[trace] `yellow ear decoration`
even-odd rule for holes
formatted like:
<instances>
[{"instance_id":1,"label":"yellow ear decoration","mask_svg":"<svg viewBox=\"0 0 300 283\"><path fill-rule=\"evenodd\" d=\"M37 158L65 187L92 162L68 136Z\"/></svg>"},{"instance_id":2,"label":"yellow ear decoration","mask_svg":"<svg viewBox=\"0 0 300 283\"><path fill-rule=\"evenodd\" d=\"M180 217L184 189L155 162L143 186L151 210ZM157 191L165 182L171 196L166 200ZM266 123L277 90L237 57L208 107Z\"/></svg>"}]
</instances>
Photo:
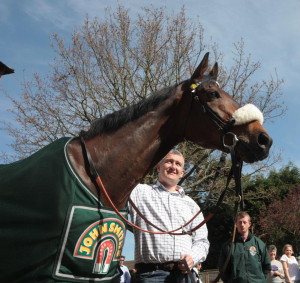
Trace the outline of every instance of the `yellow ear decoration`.
<instances>
[{"instance_id":1,"label":"yellow ear decoration","mask_svg":"<svg viewBox=\"0 0 300 283\"><path fill-rule=\"evenodd\" d=\"M195 92L197 87L202 84L202 81L199 81L199 82L191 84L190 87L192 93L194 93Z\"/></svg>"},{"instance_id":2,"label":"yellow ear decoration","mask_svg":"<svg viewBox=\"0 0 300 283\"><path fill-rule=\"evenodd\" d=\"M190 87L190 89L192 89L193 93L197 87L197 84L191 84Z\"/></svg>"}]
</instances>

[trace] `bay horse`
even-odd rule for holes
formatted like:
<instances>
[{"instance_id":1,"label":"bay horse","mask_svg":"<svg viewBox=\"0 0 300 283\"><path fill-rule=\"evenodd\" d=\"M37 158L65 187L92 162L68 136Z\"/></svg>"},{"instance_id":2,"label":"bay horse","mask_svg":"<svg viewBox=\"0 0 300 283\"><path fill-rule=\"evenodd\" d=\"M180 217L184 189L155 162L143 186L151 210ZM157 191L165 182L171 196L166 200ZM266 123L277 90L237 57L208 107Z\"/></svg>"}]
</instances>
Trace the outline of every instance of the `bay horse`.
<instances>
[{"instance_id":1,"label":"bay horse","mask_svg":"<svg viewBox=\"0 0 300 283\"><path fill-rule=\"evenodd\" d=\"M110 207L90 175L89 167L81 139L85 141L86 147L108 193L117 208L126 216L126 204L131 191L144 176L176 145L184 140L188 140L206 148L226 151L226 144L230 143L233 136L237 140L235 150L237 155L245 162L253 162L267 158L272 140L262 125L263 120L262 113L253 105L241 106L219 87L217 80L218 72L217 62L208 73L208 52L190 78L174 86L165 88L146 99L134 105L108 115L92 123L89 130L81 132L78 138L62 138L48 145L26 159L9 164L0 166L0 251L1 255L0 268L0 282L113 282L118 276L117 266L124 242L126 228L124 223Z\"/></svg>"}]
</instances>

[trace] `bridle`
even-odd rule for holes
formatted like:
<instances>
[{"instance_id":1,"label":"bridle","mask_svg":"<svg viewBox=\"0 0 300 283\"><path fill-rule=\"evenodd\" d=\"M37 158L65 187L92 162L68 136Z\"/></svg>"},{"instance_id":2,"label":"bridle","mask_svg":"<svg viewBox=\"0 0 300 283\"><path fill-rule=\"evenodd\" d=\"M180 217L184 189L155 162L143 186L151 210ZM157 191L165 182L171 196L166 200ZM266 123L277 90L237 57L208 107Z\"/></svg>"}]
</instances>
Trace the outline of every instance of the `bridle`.
<instances>
[{"instance_id":1,"label":"bridle","mask_svg":"<svg viewBox=\"0 0 300 283\"><path fill-rule=\"evenodd\" d=\"M221 117L206 104L202 103L198 96L193 94L197 93L196 92L196 89L200 86L205 83L212 83L220 87L220 86L217 80L213 79L209 78L211 79L201 80L196 83L194 83L189 80L190 87L191 91L192 100L196 102L201 105L203 112L209 116L212 122L214 122L218 128L224 135L228 133L230 129L234 124L235 122L234 118L229 119L228 121L224 121ZM191 103L190 112L192 108L192 101ZM224 146L225 149L227 149L227 146ZM223 140L223 146L224 144L224 138Z\"/></svg>"},{"instance_id":2,"label":"bridle","mask_svg":"<svg viewBox=\"0 0 300 283\"><path fill-rule=\"evenodd\" d=\"M205 114L206 112L212 120L224 134L222 143L225 150L230 152L232 161L232 165L227 181L225 189L221 194L217 202L216 207L221 205L230 181L233 174L236 185L236 194L239 203L242 203L241 206L243 208L243 197L240 179L241 177L242 161L237 158L235 154L235 147L238 141L238 139L234 133L229 132L230 127L234 124L234 120L224 121L209 107L201 102L198 97L193 95L193 94L198 86L207 81L202 81L190 85L192 97L202 105ZM187 231L183 228L189 224L201 213L201 209L185 224L171 231L165 231L155 225L145 218L129 197L129 202L136 211L139 216L146 222L158 230L159 231L152 231L146 230L132 223L121 214L112 201L95 167L89 152L87 149L85 142L81 135L81 144L88 163L91 176L96 183L98 188L104 195L110 206L121 219L131 226L141 231L153 234L159 234L182 235L191 234L210 220L215 214L214 212L209 213L205 219L191 230ZM225 135L232 135L233 139L232 145L225 145ZM215 80L208 80L218 85L220 84ZM182 233L174 233L181 229ZM192 100L191 102L190 111L192 107ZM238 208L237 203L235 208ZM216 173L215 178L218 177Z\"/></svg>"},{"instance_id":3,"label":"bridle","mask_svg":"<svg viewBox=\"0 0 300 283\"><path fill-rule=\"evenodd\" d=\"M193 97L201 104L204 113L207 113L211 119L223 133L223 147L230 153L232 162L232 166L228 175L226 184L225 188L221 194L219 198L215 207L216 208L220 207L232 176L234 176L235 186L235 198L236 196L235 205L233 219L235 220L239 208L244 211L244 200L243 193L241 185L241 175L243 162L240 159L235 153L235 146L239 140L235 134L229 131L232 126L234 125L235 121L233 118L225 122L221 119L219 115L212 110L208 105L202 103L197 95ZM232 239L229 252L224 263L217 276L212 282L218 282L222 275L225 271L228 265L231 255L234 243L236 232L236 227L234 224ZM228 135L232 135L232 145L227 145L224 138ZM194 93L197 87L203 83L201 81L196 84L191 84L190 87L193 90L190 92ZM215 83L219 88L219 83L215 80L209 80L208 82ZM215 178L214 180L215 182L218 171L216 171ZM225 159L225 157L221 155L220 163L222 158ZM212 218L211 213L207 216L211 216Z\"/></svg>"}]
</instances>

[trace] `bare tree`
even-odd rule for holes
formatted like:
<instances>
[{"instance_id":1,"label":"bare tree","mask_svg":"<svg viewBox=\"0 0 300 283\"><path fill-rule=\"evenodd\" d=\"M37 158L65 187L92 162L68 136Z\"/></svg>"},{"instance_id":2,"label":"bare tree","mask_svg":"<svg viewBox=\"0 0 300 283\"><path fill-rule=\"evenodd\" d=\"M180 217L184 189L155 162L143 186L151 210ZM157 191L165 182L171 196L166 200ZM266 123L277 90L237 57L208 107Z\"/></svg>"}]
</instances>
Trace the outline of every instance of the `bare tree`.
<instances>
[{"instance_id":1,"label":"bare tree","mask_svg":"<svg viewBox=\"0 0 300 283\"><path fill-rule=\"evenodd\" d=\"M93 120L145 98L162 87L172 85L189 78L203 52L208 50L212 51L211 61L217 60L221 66L219 79L222 87L234 96L239 103L253 102L264 111L265 120L271 121L276 117L283 115L285 110L280 99L282 80L276 76L259 82L254 81L254 75L260 67L260 62L252 62L251 55L244 55L244 43L242 39L234 45L232 65L227 68L222 65L224 55L215 44L206 44L204 38L204 30L201 23L190 22L183 7L178 14L167 15L163 8L157 9L142 8L139 14L134 18L130 17L129 11L120 5L114 12L107 8L105 19L86 19L83 25L75 30L70 41L66 41L57 35L53 35L51 44L57 55L47 76L43 77L34 73L32 80L24 82L22 96L17 99L11 98L14 106L12 111L19 126L7 125L8 132L14 139L12 146L21 158L29 155L45 145L63 136L76 136L80 130L88 127ZM188 159L188 177L186 183L194 198L203 198L212 185L213 172L217 165L218 156L215 152L205 150L189 143L184 143L179 146ZM254 170L268 167L273 161L269 160ZM221 172L228 172L228 161ZM225 183L221 177L218 181L218 187ZM153 179L155 175L148 175L147 180Z\"/></svg>"}]
</instances>

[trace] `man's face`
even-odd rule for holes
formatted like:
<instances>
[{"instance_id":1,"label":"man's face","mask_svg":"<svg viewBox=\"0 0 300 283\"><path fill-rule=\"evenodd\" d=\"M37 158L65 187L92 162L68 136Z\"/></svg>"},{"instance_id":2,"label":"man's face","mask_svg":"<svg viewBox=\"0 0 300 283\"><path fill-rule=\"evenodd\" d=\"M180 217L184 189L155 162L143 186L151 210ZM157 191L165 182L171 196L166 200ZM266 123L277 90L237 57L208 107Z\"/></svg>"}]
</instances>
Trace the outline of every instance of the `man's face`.
<instances>
[{"instance_id":1,"label":"man's face","mask_svg":"<svg viewBox=\"0 0 300 283\"><path fill-rule=\"evenodd\" d=\"M124 258L120 258L119 263L119 265L123 265L124 263Z\"/></svg>"},{"instance_id":2,"label":"man's face","mask_svg":"<svg viewBox=\"0 0 300 283\"><path fill-rule=\"evenodd\" d=\"M158 174L158 178L161 183L165 186L173 186L178 184L180 178L184 175L184 158L180 155L170 153L165 156L165 157L157 166Z\"/></svg>"},{"instance_id":3,"label":"man's face","mask_svg":"<svg viewBox=\"0 0 300 283\"><path fill-rule=\"evenodd\" d=\"M244 216L246 217L241 217L237 218L236 223L237 229L240 234L246 234L248 232L251 225L251 223L248 216Z\"/></svg>"}]
</instances>

